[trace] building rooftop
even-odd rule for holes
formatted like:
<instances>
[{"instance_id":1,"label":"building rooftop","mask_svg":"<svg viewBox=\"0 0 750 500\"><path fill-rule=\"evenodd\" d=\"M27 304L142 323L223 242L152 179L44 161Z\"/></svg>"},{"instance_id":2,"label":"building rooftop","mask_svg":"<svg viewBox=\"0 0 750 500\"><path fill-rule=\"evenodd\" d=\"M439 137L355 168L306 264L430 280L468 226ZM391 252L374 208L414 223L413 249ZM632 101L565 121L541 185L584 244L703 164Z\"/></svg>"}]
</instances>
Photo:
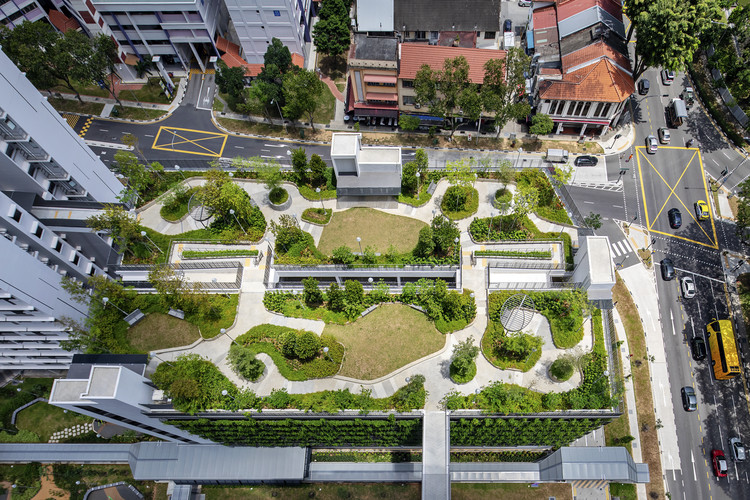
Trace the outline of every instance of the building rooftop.
<instances>
[{"instance_id":1,"label":"building rooftop","mask_svg":"<svg viewBox=\"0 0 750 500\"><path fill-rule=\"evenodd\" d=\"M426 44L406 43L400 44L401 59L399 73L399 78L413 80L422 65L427 64L434 70L442 70L445 59L452 59L459 56L463 56L467 59L469 66L469 78L473 83L482 84L484 76L484 64L491 59L504 59L508 52L504 50L469 48L432 46Z\"/></svg>"},{"instance_id":2,"label":"building rooftop","mask_svg":"<svg viewBox=\"0 0 750 500\"><path fill-rule=\"evenodd\" d=\"M333 133L331 143L331 156L352 156L356 155L359 148L361 134L353 133Z\"/></svg>"},{"instance_id":3,"label":"building rooftop","mask_svg":"<svg viewBox=\"0 0 750 500\"><path fill-rule=\"evenodd\" d=\"M553 5L542 7L533 11L533 27L534 31L542 29L548 29L553 28L557 29L557 12Z\"/></svg>"},{"instance_id":4,"label":"building rooftop","mask_svg":"<svg viewBox=\"0 0 750 500\"><path fill-rule=\"evenodd\" d=\"M602 40L598 40L593 43L575 51L566 53L562 58L562 65L565 72L570 72L597 61L605 57L609 58L613 62L620 68L626 71L631 72L630 61L623 53L619 52Z\"/></svg>"},{"instance_id":5,"label":"building rooftop","mask_svg":"<svg viewBox=\"0 0 750 500\"><path fill-rule=\"evenodd\" d=\"M591 283L614 283L615 279L614 270L612 264L612 256L608 238L603 236L590 236L586 238L586 242L588 249L588 253Z\"/></svg>"},{"instance_id":6,"label":"building rooftop","mask_svg":"<svg viewBox=\"0 0 750 500\"><path fill-rule=\"evenodd\" d=\"M356 2L356 11L357 29L361 32L392 32L394 29L394 0L368 0Z\"/></svg>"},{"instance_id":7,"label":"building rooftop","mask_svg":"<svg viewBox=\"0 0 750 500\"><path fill-rule=\"evenodd\" d=\"M50 395L49 402L54 403L76 402L80 401L82 394L86 392L88 385L88 379L83 380L63 379L58 379L54 381L52 390Z\"/></svg>"},{"instance_id":8,"label":"building rooftop","mask_svg":"<svg viewBox=\"0 0 750 500\"><path fill-rule=\"evenodd\" d=\"M361 147L358 163L363 164L371 163L380 164L386 163L389 164L400 164L401 158L401 147L379 146Z\"/></svg>"},{"instance_id":9,"label":"building rooftop","mask_svg":"<svg viewBox=\"0 0 750 500\"><path fill-rule=\"evenodd\" d=\"M635 86L632 76L614 65L609 59L603 58L596 63L564 75L561 80L545 80L539 83L539 99L588 101L599 102L621 102L630 96L635 90Z\"/></svg>"},{"instance_id":10,"label":"building rooftop","mask_svg":"<svg viewBox=\"0 0 750 500\"><path fill-rule=\"evenodd\" d=\"M94 366L91 372L90 383L88 392L85 396L93 398L110 398L115 396L121 367L111 366Z\"/></svg>"},{"instance_id":11,"label":"building rooftop","mask_svg":"<svg viewBox=\"0 0 750 500\"><path fill-rule=\"evenodd\" d=\"M500 0L465 0L458 2L451 0L404 0L395 2L394 17L394 27L396 31L500 31Z\"/></svg>"},{"instance_id":12,"label":"building rooftop","mask_svg":"<svg viewBox=\"0 0 750 500\"><path fill-rule=\"evenodd\" d=\"M362 33L354 34L354 43L352 49L353 58L360 60L386 61L397 62L397 55L398 43L395 37L372 37Z\"/></svg>"},{"instance_id":13,"label":"building rooftop","mask_svg":"<svg viewBox=\"0 0 750 500\"><path fill-rule=\"evenodd\" d=\"M616 18L622 19L622 4L614 0L557 0L557 11L558 19L563 20L592 9L600 9L608 13L612 16Z\"/></svg>"}]
</instances>

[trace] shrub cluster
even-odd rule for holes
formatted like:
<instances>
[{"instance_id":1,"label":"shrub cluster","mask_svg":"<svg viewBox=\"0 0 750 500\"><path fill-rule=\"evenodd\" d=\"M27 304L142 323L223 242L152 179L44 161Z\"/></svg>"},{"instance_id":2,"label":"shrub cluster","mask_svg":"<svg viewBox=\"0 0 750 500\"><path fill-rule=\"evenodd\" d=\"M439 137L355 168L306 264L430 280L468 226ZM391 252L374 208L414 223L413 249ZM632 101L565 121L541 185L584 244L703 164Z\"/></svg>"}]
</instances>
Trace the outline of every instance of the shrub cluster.
<instances>
[{"instance_id":1,"label":"shrub cluster","mask_svg":"<svg viewBox=\"0 0 750 500\"><path fill-rule=\"evenodd\" d=\"M516 179L517 186L519 190L531 188L535 189L538 194L538 205L535 210L540 217L556 222L567 224L572 223L547 176L540 169L525 169L517 174Z\"/></svg>"},{"instance_id":2,"label":"shrub cluster","mask_svg":"<svg viewBox=\"0 0 750 500\"><path fill-rule=\"evenodd\" d=\"M225 250L206 251L188 250L182 251L182 258L187 260L194 259L216 258L221 257L252 257L257 256L259 252L258 250L244 249L236 249L232 250L229 249Z\"/></svg>"}]
</instances>

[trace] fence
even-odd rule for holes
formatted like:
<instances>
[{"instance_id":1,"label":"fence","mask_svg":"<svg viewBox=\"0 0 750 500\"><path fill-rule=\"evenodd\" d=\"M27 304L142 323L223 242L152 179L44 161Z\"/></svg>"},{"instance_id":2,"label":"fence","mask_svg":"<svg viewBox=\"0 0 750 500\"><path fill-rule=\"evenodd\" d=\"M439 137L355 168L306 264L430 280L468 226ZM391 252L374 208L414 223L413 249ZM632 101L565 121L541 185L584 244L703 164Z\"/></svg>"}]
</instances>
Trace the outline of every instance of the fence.
<instances>
[{"instance_id":1,"label":"fence","mask_svg":"<svg viewBox=\"0 0 750 500\"><path fill-rule=\"evenodd\" d=\"M488 290L543 290L552 290L573 289L582 287L580 283L566 282L502 282L498 283L492 283L488 286Z\"/></svg>"},{"instance_id":2,"label":"fence","mask_svg":"<svg viewBox=\"0 0 750 500\"><path fill-rule=\"evenodd\" d=\"M270 273L271 269L273 260L273 248L269 242L268 249L266 256L266 259L264 275L264 285L267 289L269 285Z\"/></svg>"},{"instance_id":3,"label":"fence","mask_svg":"<svg viewBox=\"0 0 750 500\"><path fill-rule=\"evenodd\" d=\"M610 390L613 396L620 393L620 377L622 373L621 357L617 354L618 342L614 320L614 316L612 312L612 305L611 301L605 301L609 303L601 307L604 331L605 343L608 358ZM621 412L623 409L623 399L619 398L617 402L617 410Z\"/></svg>"},{"instance_id":4,"label":"fence","mask_svg":"<svg viewBox=\"0 0 750 500\"><path fill-rule=\"evenodd\" d=\"M538 262L527 260L521 260L521 258L489 256L480 256L480 258L484 258L493 259L488 263L488 267L495 268L535 269L546 270L565 270L566 266L565 263L545 262Z\"/></svg>"},{"instance_id":5,"label":"fence","mask_svg":"<svg viewBox=\"0 0 750 500\"><path fill-rule=\"evenodd\" d=\"M178 274L187 270L212 269L236 269L236 276L234 282L204 281L199 282L203 290L219 292L224 291L237 290L241 287L243 271L243 266L239 262L231 261L224 261L220 262L182 262L174 264L166 264ZM154 266L149 264L134 264L132 265L123 265L115 266L114 272L150 271ZM142 290L149 290L154 289L153 284L146 280L139 280L129 281L123 278L123 285Z\"/></svg>"}]
</instances>

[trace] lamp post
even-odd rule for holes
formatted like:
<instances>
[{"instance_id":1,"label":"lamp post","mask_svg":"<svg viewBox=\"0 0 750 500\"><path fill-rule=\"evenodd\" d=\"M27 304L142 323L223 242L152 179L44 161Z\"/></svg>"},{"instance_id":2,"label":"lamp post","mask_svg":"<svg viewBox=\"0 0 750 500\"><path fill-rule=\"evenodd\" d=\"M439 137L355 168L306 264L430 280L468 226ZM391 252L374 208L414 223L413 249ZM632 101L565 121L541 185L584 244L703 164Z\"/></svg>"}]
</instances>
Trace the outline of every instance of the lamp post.
<instances>
[{"instance_id":1,"label":"lamp post","mask_svg":"<svg viewBox=\"0 0 750 500\"><path fill-rule=\"evenodd\" d=\"M278 102L276 100L272 99L271 102L273 104L275 103L279 112L280 117L281 117L283 127L285 125L285 121Z\"/></svg>"},{"instance_id":2,"label":"lamp post","mask_svg":"<svg viewBox=\"0 0 750 500\"><path fill-rule=\"evenodd\" d=\"M373 285L373 281L374 281L372 277L369 277L368 279L368 283L370 287L371 289Z\"/></svg>"},{"instance_id":3,"label":"lamp post","mask_svg":"<svg viewBox=\"0 0 750 500\"><path fill-rule=\"evenodd\" d=\"M108 297L104 297L101 299L103 303L105 308L109 302L109 298ZM114 304L111 305L116 308L118 310L124 315L127 316L127 314L125 311Z\"/></svg>"},{"instance_id":4,"label":"lamp post","mask_svg":"<svg viewBox=\"0 0 750 500\"><path fill-rule=\"evenodd\" d=\"M520 161L520 157L523 151L523 149L524 148L520 147L518 149L518 154L516 163L516 167L514 168L518 169L518 165Z\"/></svg>"},{"instance_id":5,"label":"lamp post","mask_svg":"<svg viewBox=\"0 0 750 500\"><path fill-rule=\"evenodd\" d=\"M454 240L454 245L455 243L456 247L458 247L459 241L459 237L455 237Z\"/></svg>"},{"instance_id":6,"label":"lamp post","mask_svg":"<svg viewBox=\"0 0 750 500\"><path fill-rule=\"evenodd\" d=\"M361 237L356 237L356 240L358 243L360 251L360 254L363 255L363 253L361 245Z\"/></svg>"},{"instance_id":7,"label":"lamp post","mask_svg":"<svg viewBox=\"0 0 750 500\"><path fill-rule=\"evenodd\" d=\"M146 231L141 231L140 233L142 237L144 237L161 253L163 253L163 250L157 245L151 239L148 235Z\"/></svg>"},{"instance_id":8,"label":"lamp post","mask_svg":"<svg viewBox=\"0 0 750 500\"><path fill-rule=\"evenodd\" d=\"M186 180L186 178L184 174L181 170L181 167L179 165L175 164L174 169L180 173L183 177L184 180Z\"/></svg>"},{"instance_id":9,"label":"lamp post","mask_svg":"<svg viewBox=\"0 0 750 500\"><path fill-rule=\"evenodd\" d=\"M228 393L228 390L224 389L221 392L222 396L227 396L236 401L236 400L233 396Z\"/></svg>"},{"instance_id":10,"label":"lamp post","mask_svg":"<svg viewBox=\"0 0 750 500\"><path fill-rule=\"evenodd\" d=\"M329 359L328 355L329 349L327 346L325 347L323 347L324 357L327 359Z\"/></svg>"},{"instance_id":11,"label":"lamp post","mask_svg":"<svg viewBox=\"0 0 750 500\"><path fill-rule=\"evenodd\" d=\"M636 214L633 219L628 225L628 230L634 221L635 222L638 218L638 215Z\"/></svg>"},{"instance_id":12,"label":"lamp post","mask_svg":"<svg viewBox=\"0 0 750 500\"><path fill-rule=\"evenodd\" d=\"M418 182L417 197L418 199L420 195L420 179L421 175L420 172L416 172L416 177Z\"/></svg>"},{"instance_id":13,"label":"lamp post","mask_svg":"<svg viewBox=\"0 0 750 500\"><path fill-rule=\"evenodd\" d=\"M239 220L235 214L235 210L234 209L230 209L229 212L235 219L237 223L245 234L246 236L247 234L247 233L244 228L241 224Z\"/></svg>"},{"instance_id":14,"label":"lamp post","mask_svg":"<svg viewBox=\"0 0 750 500\"><path fill-rule=\"evenodd\" d=\"M320 195L321 190L320 187L316 187L316 189L315 190L319 197L319 201L320 199L322 209L325 211L325 209L322 197Z\"/></svg>"},{"instance_id":15,"label":"lamp post","mask_svg":"<svg viewBox=\"0 0 750 500\"><path fill-rule=\"evenodd\" d=\"M494 215L491 211L488 227L487 237L487 241L489 241L489 237L493 219Z\"/></svg>"}]
</instances>

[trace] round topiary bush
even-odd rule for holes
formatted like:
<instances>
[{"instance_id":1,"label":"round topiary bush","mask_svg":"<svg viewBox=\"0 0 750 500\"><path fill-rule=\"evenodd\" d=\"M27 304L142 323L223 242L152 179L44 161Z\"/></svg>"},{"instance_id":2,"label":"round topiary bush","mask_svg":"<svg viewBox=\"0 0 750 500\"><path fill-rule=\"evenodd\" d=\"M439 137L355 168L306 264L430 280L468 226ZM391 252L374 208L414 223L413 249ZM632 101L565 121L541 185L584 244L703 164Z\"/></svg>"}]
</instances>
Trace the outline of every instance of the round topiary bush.
<instances>
[{"instance_id":1,"label":"round topiary bush","mask_svg":"<svg viewBox=\"0 0 750 500\"><path fill-rule=\"evenodd\" d=\"M320 349L320 339L315 333L306 331L302 333L298 336L294 347L294 351L297 357L302 360L306 360L314 357Z\"/></svg>"},{"instance_id":2,"label":"round topiary bush","mask_svg":"<svg viewBox=\"0 0 750 500\"><path fill-rule=\"evenodd\" d=\"M458 384L464 384L470 382L475 377L477 372L477 368L476 363L472 360L465 370L461 370L456 367L455 363L451 363L449 373L450 371L450 377L452 381Z\"/></svg>"},{"instance_id":3,"label":"round topiary bush","mask_svg":"<svg viewBox=\"0 0 750 500\"><path fill-rule=\"evenodd\" d=\"M282 187L277 187L272 189L269 193L269 200L272 204L278 205L286 202L289 197L288 192Z\"/></svg>"},{"instance_id":4,"label":"round topiary bush","mask_svg":"<svg viewBox=\"0 0 750 500\"><path fill-rule=\"evenodd\" d=\"M500 209L507 209L510 205L512 201L512 192L505 187L503 187L495 192L493 203L494 207Z\"/></svg>"},{"instance_id":5,"label":"round topiary bush","mask_svg":"<svg viewBox=\"0 0 750 500\"><path fill-rule=\"evenodd\" d=\"M561 382L569 380L572 376L575 370L575 366L572 359L567 356L563 356L554 361L549 368L549 375L555 380Z\"/></svg>"}]
</instances>

